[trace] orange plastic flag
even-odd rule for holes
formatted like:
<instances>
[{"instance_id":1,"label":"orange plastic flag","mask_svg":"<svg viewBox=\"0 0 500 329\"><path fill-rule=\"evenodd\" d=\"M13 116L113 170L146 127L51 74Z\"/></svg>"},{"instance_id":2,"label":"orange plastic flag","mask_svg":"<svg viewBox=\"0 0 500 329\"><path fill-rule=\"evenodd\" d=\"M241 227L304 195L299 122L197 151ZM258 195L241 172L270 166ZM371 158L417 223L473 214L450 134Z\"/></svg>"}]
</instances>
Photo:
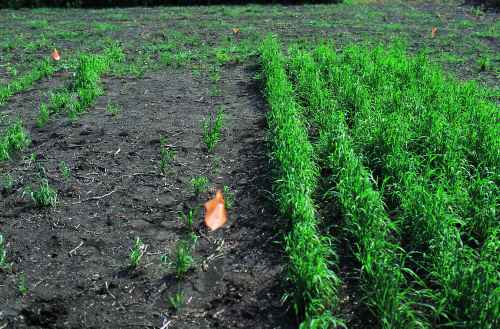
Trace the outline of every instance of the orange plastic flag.
<instances>
[{"instance_id":1,"label":"orange plastic flag","mask_svg":"<svg viewBox=\"0 0 500 329\"><path fill-rule=\"evenodd\" d=\"M227 212L225 208L225 204L223 196L221 191L217 191L215 198L208 201L204 204L205 210L205 225L212 231L216 230L223 226L227 223Z\"/></svg>"},{"instance_id":2,"label":"orange plastic flag","mask_svg":"<svg viewBox=\"0 0 500 329\"><path fill-rule=\"evenodd\" d=\"M56 50L58 49L54 49L51 55L51 56L53 60L58 61L60 60L60 56L58 51Z\"/></svg>"},{"instance_id":3,"label":"orange plastic flag","mask_svg":"<svg viewBox=\"0 0 500 329\"><path fill-rule=\"evenodd\" d=\"M437 32L437 27L433 27L432 30L432 35L431 33L432 37L433 38L436 36Z\"/></svg>"}]
</instances>

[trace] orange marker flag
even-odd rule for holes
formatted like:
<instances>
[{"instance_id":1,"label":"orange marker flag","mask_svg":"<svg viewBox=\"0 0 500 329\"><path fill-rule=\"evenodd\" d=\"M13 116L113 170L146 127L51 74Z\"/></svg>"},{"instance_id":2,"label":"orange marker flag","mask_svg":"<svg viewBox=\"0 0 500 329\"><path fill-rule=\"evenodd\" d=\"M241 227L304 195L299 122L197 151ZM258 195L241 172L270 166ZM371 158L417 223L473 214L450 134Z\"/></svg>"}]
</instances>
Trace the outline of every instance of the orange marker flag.
<instances>
[{"instance_id":1,"label":"orange marker flag","mask_svg":"<svg viewBox=\"0 0 500 329\"><path fill-rule=\"evenodd\" d=\"M51 55L51 56L54 61L58 61L60 60L60 56L58 51L56 50L58 49L54 49Z\"/></svg>"},{"instance_id":2,"label":"orange marker flag","mask_svg":"<svg viewBox=\"0 0 500 329\"><path fill-rule=\"evenodd\" d=\"M431 33L433 39L436 35L437 33L437 27L433 27Z\"/></svg>"},{"instance_id":3,"label":"orange marker flag","mask_svg":"<svg viewBox=\"0 0 500 329\"><path fill-rule=\"evenodd\" d=\"M208 201L204 204L205 210L205 225L212 231L216 230L223 226L227 223L227 212L225 208L225 204L224 199L222 193L218 190L216 194L215 198Z\"/></svg>"}]
</instances>

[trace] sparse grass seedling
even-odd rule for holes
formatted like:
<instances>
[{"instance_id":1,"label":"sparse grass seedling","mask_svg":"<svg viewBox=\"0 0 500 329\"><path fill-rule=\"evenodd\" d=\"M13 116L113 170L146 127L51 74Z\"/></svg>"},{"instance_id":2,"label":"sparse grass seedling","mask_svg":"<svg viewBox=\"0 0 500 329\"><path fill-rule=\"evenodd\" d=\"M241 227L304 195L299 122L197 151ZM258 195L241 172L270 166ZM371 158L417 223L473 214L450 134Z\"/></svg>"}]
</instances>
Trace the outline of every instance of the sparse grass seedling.
<instances>
[{"instance_id":1,"label":"sparse grass seedling","mask_svg":"<svg viewBox=\"0 0 500 329\"><path fill-rule=\"evenodd\" d=\"M200 177L196 177L191 180L191 184L193 188L195 194L197 195L208 191L209 181L207 177L203 176L198 176Z\"/></svg>"},{"instance_id":2,"label":"sparse grass seedling","mask_svg":"<svg viewBox=\"0 0 500 329\"><path fill-rule=\"evenodd\" d=\"M38 207L43 208L51 207L55 207L57 203L58 198L57 191L50 186L47 179L43 178L37 190L30 190L29 192L32 199Z\"/></svg>"},{"instance_id":3,"label":"sparse grass seedling","mask_svg":"<svg viewBox=\"0 0 500 329\"><path fill-rule=\"evenodd\" d=\"M63 177L67 180L71 177L71 170L68 165L65 161L60 161L59 165L59 169L62 176Z\"/></svg>"},{"instance_id":4,"label":"sparse grass seedling","mask_svg":"<svg viewBox=\"0 0 500 329\"><path fill-rule=\"evenodd\" d=\"M181 291L177 292L172 296L169 296L168 299L168 303L171 308L175 311L179 311L179 309L183 306L185 302L185 298L183 292Z\"/></svg>"},{"instance_id":5,"label":"sparse grass seedling","mask_svg":"<svg viewBox=\"0 0 500 329\"><path fill-rule=\"evenodd\" d=\"M225 206L225 208L229 210L230 209L234 206L235 198L235 193L232 191L231 190L229 186L225 185L224 184L223 191Z\"/></svg>"},{"instance_id":6,"label":"sparse grass seedling","mask_svg":"<svg viewBox=\"0 0 500 329\"><path fill-rule=\"evenodd\" d=\"M207 118L202 122L203 133L202 138L209 152L212 152L221 138L221 134L223 125L224 116L224 112L222 109L218 109L214 120L213 117Z\"/></svg>"},{"instance_id":7,"label":"sparse grass seedling","mask_svg":"<svg viewBox=\"0 0 500 329\"><path fill-rule=\"evenodd\" d=\"M193 226L195 218L197 217L198 213L198 209L196 208L191 208L185 213L181 212L180 215L180 220L183 225L189 230L192 231L194 226Z\"/></svg>"},{"instance_id":8,"label":"sparse grass seedling","mask_svg":"<svg viewBox=\"0 0 500 329\"><path fill-rule=\"evenodd\" d=\"M480 71L483 72L489 70L491 66L491 61L489 57L482 57L478 59L478 66Z\"/></svg>"},{"instance_id":9,"label":"sparse grass seedling","mask_svg":"<svg viewBox=\"0 0 500 329\"><path fill-rule=\"evenodd\" d=\"M180 240L176 247L174 259L175 269L176 276L179 278L183 277L193 266L194 260L191 254L192 250L192 247L190 242L184 240Z\"/></svg>"},{"instance_id":10,"label":"sparse grass seedling","mask_svg":"<svg viewBox=\"0 0 500 329\"><path fill-rule=\"evenodd\" d=\"M174 159L176 154L174 149L170 146L168 145L167 141L164 137L160 137L160 161L159 165L161 173L165 176L166 176L171 164Z\"/></svg>"},{"instance_id":11,"label":"sparse grass seedling","mask_svg":"<svg viewBox=\"0 0 500 329\"><path fill-rule=\"evenodd\" d=\"M106 112L113 116L114 117L116 117L121 111L120 107L118 105L110 103L108 103L106 108Z\"/></svg>"},{"instance_id":12,"label":"sparse grass seedling","mask_svg":"<svg viewBox=\"0 0 500 329\"><path fill-rule=\"evenodd\" d=\"M145 251L146 247L146 246L143 242L139 237L137 237L131 250L129 256L130 266L133 268L137 268L139 265Z\"/></svg>"},{"instance_id":13,"label":"sparse grass seedling","mask_svg":"<svg viewBox=\"0 0 500 329\"><path fill-rule=\"evenodd\" d=\"M42 128L48 122L50 115L47 105L43 103L40 104L40 105L38 118L36 123L37 127Z\"/></svg>"},{"instance_id":14,"label":"sparse grass seedling","mask_svg":"<svg viewBox=\"0 0 500 329\"><path fill-rule=\"evenodd\" d=\"M161 262L168 267L173 269L175 273L177 278L183 278L187 273L194 265L194 259L192 255L192 252L196 243L197 237L193 233L190 237L191 241L187 240L179 240L175 248L173 255L165 255L161 257Z\"/></svg>"},{"instance_id":15,"label":"sparse grass seedling","mask_svg":"<svg viewBox=\"0 0 500 329\"><path fill-rule=\"evenodd\" d=\"M0 270L6 271L10 271L11 267L11 265L7 260L7 253L5 240L3 235L0 232Z\"/></svg>"},{"instance_id":16,"label":"sparse grass seedling","mask_svg":"<svg viewBox=\"0 0 500 329\"><path fill-rule=\"evenodd\" d=\"M18 292L23 296L27 294L29 290L26 275L23 273L21 273L19 278L17 288L18 288Z\"/></svg>"}]
</instances>

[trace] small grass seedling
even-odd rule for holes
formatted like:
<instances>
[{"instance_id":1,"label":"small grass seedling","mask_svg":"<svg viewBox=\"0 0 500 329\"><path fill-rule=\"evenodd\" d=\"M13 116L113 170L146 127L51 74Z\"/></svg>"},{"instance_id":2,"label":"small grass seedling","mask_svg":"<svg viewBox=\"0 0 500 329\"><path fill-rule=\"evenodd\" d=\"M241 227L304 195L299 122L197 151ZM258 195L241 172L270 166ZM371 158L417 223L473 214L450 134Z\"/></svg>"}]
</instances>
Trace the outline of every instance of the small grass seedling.
<instances>
[{"instance_id":1,"label":"small grass seedling","mask_svg":"<svg viewBox=\"0 0 500 329\"><path fill-rule=\"evenodd\" d=\"M180 215L180 222L190 231L192 231L194 226L194 221L198 214L198 209L196 208L191 208L185 213L181 212Z\"/></svg>"},{"instance_id":2,"label":"small grass seedling","mask_svg":"<svg viewBox=\"0 0 500 329\"><path fill-rule=\"evenodd\" d=\"M182 291L177 291L173 296L169 296L168 299L168 303L171 309L177 312L185 303L185 299L184 295Z\"/></svg>"},{"instance_id":3,"label":"small grass seedling","mask_svg":"<svg viewBox=\"0 0 500 329\"><path fill-rule=\"evenodd\" d=\"M211 117L207 118L203 120L202 125L203 133L202 138L209 152L212 152L219 141L220 141L223 124L224 116L224 111L221 109L219 109L216 114L215 119Z\"/></svg>"},{"instance_id":4,"label":"small grass seedling","mask_svg":"<svg viewBox=\"0 0 500 329\"><path fill-rule=\"evenodd\" d=\"M223 190L225 206L225 208L229 210L230 209L234 206L235 198L235 193L231 191L231 190L228 185L224 185Z\"/></svg>"},{"instance_id":5,"label":"small grass seedling","mask_svg":"<svg viewBox=\"0 0 500 329\"><path fill-rule=\"evenodd\" d=\"M68 165L65 161L60 161L59 166L59 170L63 178L64 177L67 181L71 176L71 170Z\"/></svg>"},{"instance_id":6,"label":"small grass seedling","mask_svg":"<svg viewBox=\"0 0 500 329\"><path fill-rule=\"evenodd\" d=\"M29 290L26 275L23 273L21 273L19 279L17 286L19 293L23 296L27 294Z\"/></svg>"},{"instance_id":7,"label":"small grass seedling","mask_svg":"<svg viewBox=\"0 0 500 329\"><path fill-rule=\"evenodd\" d=\"M28 135L20 119L7 128L6 132L0 136L0 161L10 160L11 156L14 151L19 151L26 147L30 142Z\"/></svg>"},{"instance_id":8,"label":"small grass seedling","mask_svg":"<svg viewBox=\"0 0 500 329\"><path fill-rule=\"evenodd\" d=\"M207 192L208 190L209 181L207 177L203 176L200 176L196 177L191 180L191 184L193 188L194 193L197 195L199 195L201 193Z\"/></svg>"},{"instance_id":9,"label":"small grass seedling","mask_svg":"<svg viewBox=\"0 0 500 329\"><path fill-rule=\"evenodd\" d=\"M491 61L489 57L482 57L478 59L478 63L479 71L482 72L489 70L491 67Z\"/></svg>"},{"instance_id":10,"label":"small grass seedling","mask_svg":"<svg viewBox=\"0 0 500 329\"><path fill-rule=\"evenodd\" d=\"M58 196L57 191L50 186L47 179L43 178L39 186L38 190L29 190L29 193L32 199L38 207L43 208L51 207L55 207L57 203Z\"/></svg>"},{"instance_id":11,"label":"small grass seedling","mask_svg":"<svg viewBox=\"0 0 500 329\"><path fill-rule=\"evenodd\" d=\"M179 278L183 277L191 268L194 262L194 260L191 254L192 247L188 241L180 240L176 247L175 256L174 260L176 276Z\"/></svg>"},{"instance_id":12,"label":"small grass seedling","mask_svg":"<svg viewBox=\"0 0 500 329\"><path fill-rule=\"evenodd\" d=\"M181 279L185 276L188 271L192 268L194 263L194 259L192 255L193 250L197 240L197 236L195 234L191 234L189 238L191 240L179 240L175 248L173 255L165 255L161 257L161 262L170 268L173 268L177 278Z\"/></svg>"},{"instance_id":13,"label":"small grass seedling","mask_svg":"<svg viewBox=\"0 0 500 329\"><path fill-rule=\"evenodd\" d=\"M108 103L106 108L106 112L113 116L114 117L116 117L121 111L120 107L117 105L112 103Z\"/></svg>"},{"instance_id":14,"label":"small grass seedling","mask_svg":"<svg viewBox=\"0 0 500 329\"><path fill-rule=\"evenodd\" d=\"M49 98L50 100L50 110L55 113L56 113L62 110L67 109L72 100L71 95L71 94L67 89L63 89L56 92L50 94Z\"/></svg>"},{"instance_id":15,"label":"small grass seedling","mask_svg":"<svg viewBox=\"0 0 500 329\"><path fill-rule=\"evenodd\" d=\"M50 113L46 104L42 103L40 104L39 113L36 124L38 128L42 128L48 122L50 115Z\"/></svg>"},{"instance_id":16,"label":"small grass seedling","mask_svg":"<svg viewBox=\"0 0 500 329\"><path fill-rule=\"evenodd\" d=\"M139 237L137 237L131 250L129 256L130 266L134 269L138 267L143 256L146 248L146 246L143 242Z\"/></svg>"},{"instance_id":17,"label":"small grass seedling","mask_svg":"<svg viewBox=\"0 0 500 329\"><path fill-rule=\"evenodd\" d=\"M174 149L168 145L167 141L164 137L160 137L160 161L159 165L161 173L165 176L166 176L171 163L174 159L176 154Z\"/></svg>"},{"instance_id":18,"label":"small grass seedling","mask_svg":"<svg viewBox=\"0 0 500 329\"><path fill-rule=\"evenodd\" d=\"M11 267L11 265L7 260L7 252L6 247L5 240L2 234L0 232L0 270L6 271L10 271Z\"/></svg>"}]
</instances>

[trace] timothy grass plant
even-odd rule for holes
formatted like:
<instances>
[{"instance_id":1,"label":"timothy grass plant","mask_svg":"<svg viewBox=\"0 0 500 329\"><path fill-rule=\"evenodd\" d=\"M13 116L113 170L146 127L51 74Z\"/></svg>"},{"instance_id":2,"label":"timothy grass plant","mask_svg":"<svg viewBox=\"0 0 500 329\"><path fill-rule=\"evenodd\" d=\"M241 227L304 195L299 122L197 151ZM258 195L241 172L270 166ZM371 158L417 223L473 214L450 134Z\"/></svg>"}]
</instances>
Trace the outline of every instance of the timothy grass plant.
<instances>
[{"instance_id":1,"label":"timothy grass plant","mask_svg":"<svg viewBox=\"0 0 500 329\"><path fill-rule=\"evenodd\" d=\"M165 176L167 175L172 163L175 158L176 154L175 150L169 145L168 144L167 140L162 135L160 138L160 159L159 166L161 173Z\"/></svg>"},{"instance_id":2,"label":"timothy grass plant","mask_svg":"<svg viewBox=\"0 0 500 329\"><path fill-rule=\"evenodd\" d=\"M0 135L0 161L9 160L14 152L23 150L27 146L30 144L30 140L28 134L24 128L21 120L17 120L7 128L4 134Z\"/></svg>"},{"instance_id":3,"label":"timothy grass plant","mask_svg":"<svg viewBox=\"0 0 500 329\"><path fill-rule=\"evenodd\" d=\"M199 176L191 179L191 185L195 194L198 195L202 193L208 192L209 182L208 178L205 176Z\"/></svg>"},{"instance_id":4,"label":"timothy grass plant","mask_svg":"<svg viewBox=\"0 0 500 329\"><path fill-rule=\"evenodd\" d=\"M49 185L47 178L42 178L40 183L38 189L34 190L30 189L28 191L30 195L36 206L41 207L39 208L55 207L57 203L58 197L57 191Z\"/></svg>"},{"instance_id":5,"label":"timothy grass plant","mask_svg":"<svg viewBox=\"0 0 500 329\"><path fill-rule=\"evenodd\" d=\"M224 112L221 107L216 113L215 118L211 117L204 119L202 123L202 139L209 152L212 152L215 148L218 142L220 141L221 137L222 130L224 118Z\"/></svg>"},{"instance_id":6,"label":"timothy grass plant","mask_svg":"<svg viewBox=\"0 0 500 329\"><path fill-rule=\"evenodd\" d=\"M130 266L134 269L138 267L140 263L146 249L146 245L143 242L138 236L134 241L133 247L130 251L129 256L129 262Z\"/></svg>"}]
</instances>

